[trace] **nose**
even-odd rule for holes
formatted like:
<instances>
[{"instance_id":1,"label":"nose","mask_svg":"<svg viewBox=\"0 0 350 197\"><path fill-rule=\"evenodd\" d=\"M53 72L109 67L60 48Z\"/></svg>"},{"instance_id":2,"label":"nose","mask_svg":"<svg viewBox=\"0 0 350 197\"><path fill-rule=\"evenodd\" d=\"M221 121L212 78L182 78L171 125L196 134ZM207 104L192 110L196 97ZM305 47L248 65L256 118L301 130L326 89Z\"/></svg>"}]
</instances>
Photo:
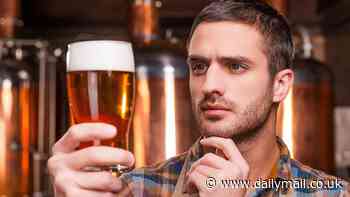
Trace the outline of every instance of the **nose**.
<instances>
[{"instance_id":1,"label":"nose","mask_svg":"<svg viewBox=\"0 0 350 197\"><path fill-rule=\"evenodd\" d=\"M216 64L217 63L212 63L212 65L210 65L206 73L205 81L202 88L204 95L213 94L215 93L221 96L224 94L224 87L223 80L224 74L221 70L220 65Z\"/></svg>"}]
</instances>

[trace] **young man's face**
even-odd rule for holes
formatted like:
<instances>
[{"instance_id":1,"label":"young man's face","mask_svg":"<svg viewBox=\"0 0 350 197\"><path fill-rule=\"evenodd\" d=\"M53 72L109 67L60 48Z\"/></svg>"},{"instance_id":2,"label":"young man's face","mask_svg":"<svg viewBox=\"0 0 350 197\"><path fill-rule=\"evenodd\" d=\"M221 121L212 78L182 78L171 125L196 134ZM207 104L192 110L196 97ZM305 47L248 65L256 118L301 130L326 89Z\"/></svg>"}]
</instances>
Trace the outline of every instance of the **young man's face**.
<instances>
[{"instance_id":1,"label":"young man's face","mask_svg":"<svg viewBox=\"0 0 350 197\"><path fill-rule=\"evenodd\" d=\"M231 137L241 140L255 135L255 131L263 125L270 113L272 105L272 87L273 81L269 73L268 62L267 57L263 51L263 38L259 32L253 27L244 24L229 22L214 22L210 23L201 23L196 29L190 42L188 50L188 60L190 71L190 86L193 110L202 135L208 136Z\"/></svg>"}]
</instances>

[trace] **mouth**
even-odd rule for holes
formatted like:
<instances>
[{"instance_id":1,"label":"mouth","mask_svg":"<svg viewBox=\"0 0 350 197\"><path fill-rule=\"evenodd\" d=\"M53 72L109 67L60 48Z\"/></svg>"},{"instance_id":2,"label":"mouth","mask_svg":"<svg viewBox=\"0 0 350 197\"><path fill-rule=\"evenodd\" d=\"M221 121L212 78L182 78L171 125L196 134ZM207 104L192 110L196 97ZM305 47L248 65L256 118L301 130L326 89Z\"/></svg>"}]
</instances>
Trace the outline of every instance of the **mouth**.
<instances>
[{"instance_id":1,"label":"mouth","mask_svg":"<svg viewBox=\"0 0 350 197\"><path fill-rule=\"evenodd\" d=\"M220 106L216 105L217 106L206 105L201 107L201 111L202 111L205 117L210 119L213 118L221 118L225 115L231 111L230 109L224 106Z\"/></svg>"}]
</instances>

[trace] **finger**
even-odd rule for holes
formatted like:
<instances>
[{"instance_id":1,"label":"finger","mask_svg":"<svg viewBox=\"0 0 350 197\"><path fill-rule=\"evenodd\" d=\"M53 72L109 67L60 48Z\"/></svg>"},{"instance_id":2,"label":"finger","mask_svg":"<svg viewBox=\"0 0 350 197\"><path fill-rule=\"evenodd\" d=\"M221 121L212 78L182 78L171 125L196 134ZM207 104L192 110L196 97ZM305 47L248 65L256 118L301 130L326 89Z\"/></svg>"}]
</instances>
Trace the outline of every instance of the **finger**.
<instances>
[{"instance_id":1,"label":"finger","mask_svg":"<svg viewBox=\"0 0 350 197\"><path fill-rule=\"evenodd\" d=\"M206 191L207 189L205 182L207 178L207 177L199 173L200 172L193 171L192 173L188 175L187 183L185 185L185 192L190 193L190 194L193 193L197 192L195 190L196 188L199 192L202 191Z\"/></svg>"},{"instance_id":2,"label":"finger","mask_svg":"<svg viewBox=\"0 0 350 197\"><path fill-rule=\"evenodd\" d=\"M103 172L77 172L74 174L74 178L77 185L78 184L80 188L90 190L95 190L109 192L117 192L121 190L122 190L123 186L121 179L112 175L111 173L106 171L101 171Z\"/></svg>"},{"instance_id":3,"label":"finger","mask_svg":"<svg viewBox=\"0 0 350 197\"><path fill-rule=\"evenodd\" d=\"M199 165L197 166L192 170L199 173L206 177L206 178L211 177L217 177L219 175L220 171L221 170L204 165Z\"/></svg>"},{"instance_id":4,"label":"finger","mask_svg":"<svg viewBox=\"0 0 350 197\"><path fill-rule=\"evenodd\" d=\"M220 169L226 169L224 168L228 165L229 161L228 161L223 158L212 153L207 153L201 158L195 162L191 165L190 171L194 169L196 166L201 165L205 165L213 168Z\"/></svg>"},{"instance_id":5,"label":"finger","mask_svg":"<svg viewBox=\"0 0 350 197\"><path fill-rule=\"evenodd\" d=\"M65 197L80 197L78 196L85 197L115 197L116 195L115 193L109 192L105 192L89 190L82 189L76 188L71 188L64 192L63 192ZM60 196L59 194L58 196Z\"/></svg>"},{"instance_id":6,"label":"finger","mask_svg":"<svg viewBox=\"0 0 350 197\"><path fill-rule=\"evenodd\" d=\"M71 127L69 129L65 135L55 144L52 150L53 154L62 153L68 153L73 151L79 146L80 142L83 142L95 140L100 140L113 138L116 134L117 133L116 129L113 125L102 123L81 123L83 124L78 124Z\"/></svg>"},{"instance_id":7,"label":"finger","mask_svg":"<svg viewBox=\"0 0 350 197\"><path fill-rule=\"evenodd\" d=\"M200 141L203 146L211 146L219 149L223 152L225 156L232 164L236 164L239 169L246 174L247 174L249 170L249 166L245 159L244 158L235 144L232 139L227 138L213 137L210 137L203 139Z\"/></svg>"},{"instance_id":8,"label":"finger","mask_svg":"<svg viewBox=\"0 0 350 197\"><path fill-rule=\"evenodd\" d=\"M227 138L213 137L209 137L204 139L203 139L199 142L204 146L209 146L217 148L221 150L224 154L227 159L231 161L245 161L245 160L239 150L235 144L232 139Z\"/></svg>"},{"instance_id":9,"label":"finger","mask_svg":"<svg viewBox=\"0 0 350 197\"><path fill-rule=\"evenodd\" d=\"M108 166L115 165L119 164L124 166L131 167L133 166L135 160L133 154L128 151L121 149L104 146L94 146L92 147L88 147L72 153L66 156L65 161L67 166L72 169L79 170L86 167L97 166Z\"/></svg>"}]
</instances>

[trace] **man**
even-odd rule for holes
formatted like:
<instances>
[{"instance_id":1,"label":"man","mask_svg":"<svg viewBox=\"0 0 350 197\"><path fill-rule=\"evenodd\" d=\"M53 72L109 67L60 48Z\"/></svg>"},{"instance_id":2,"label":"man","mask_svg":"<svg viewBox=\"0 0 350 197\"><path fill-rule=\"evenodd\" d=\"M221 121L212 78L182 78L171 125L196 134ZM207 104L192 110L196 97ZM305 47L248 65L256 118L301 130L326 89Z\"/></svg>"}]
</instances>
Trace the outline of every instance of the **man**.
<instances>
[{"instance_id":1,"label":"man","mask_svg":"<svg viewBox=\"0 0 350 197\"><path fill-rule=\"evenodd\" d=\"M76 151L79 142L111 138L116 134L116 128L102 123L95 123L75 125L53 146L53 157L49 160L48 165L54 185L56 196L120 196L240 196L348 196L347 182L341 181L339 185L325 185L329 182L339 180L322 172L309 168L290 158L288 151L282 140L276 137L275 125L277 105L285 98L293 82L293 72L290 68L293 60L294 52L290 30L285 20L273 9L263 2L251 0L215 1L202 10L195 20L188 42L188 61L190 73L190 86L193 110L202 136L188 152L151 167L136 169L119 177L113 177L109 172L87 172L80 170L87 166L120 164L133 166L134 156L128 151L107 147L92 147ZM306 187L289 185L282 187L277 185L292 180L306 180ZM225 186L226 181L250 180L252 182L243 182L235 188L233 184ZM259 184L263 180L273 180L275 185L265 186ZM324 187L315 188L315 180L321 181Z\"/></svg>"}]
</instances>

